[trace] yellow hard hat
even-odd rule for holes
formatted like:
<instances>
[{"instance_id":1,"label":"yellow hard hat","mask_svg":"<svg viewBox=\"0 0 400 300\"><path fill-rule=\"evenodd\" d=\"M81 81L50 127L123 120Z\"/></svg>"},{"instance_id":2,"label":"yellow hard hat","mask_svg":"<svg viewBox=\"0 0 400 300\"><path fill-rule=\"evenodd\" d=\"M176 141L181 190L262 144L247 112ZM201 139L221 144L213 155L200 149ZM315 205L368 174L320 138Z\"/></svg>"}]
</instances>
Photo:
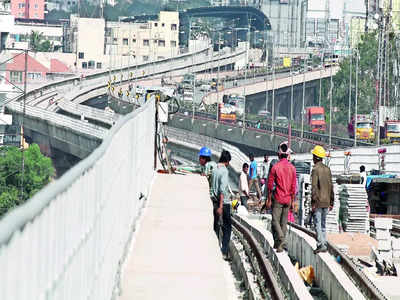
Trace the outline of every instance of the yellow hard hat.
<instances>
[{"instance_id":1,"label":"yellow hard hat","mask_svg":"<svg viewBox=\"0 0 400 300\"><path fill-rule=\"evenodd\" d=\"M235 198L232 202L232 208L235 209L238 207L239 203L240 202L236 199Z\"/></svg>"},{"instance_id":2,"label":"yellow hard hat","mask_svg":"<svg viewBox=\"0 0 400 300\"><path fill-rule=\"evenodd\" d=\"M325 149L322 146L318 145L316 146L315 146L313 150L310 152L314 155L320 158L324 158L326 155Z\"/></svg>"}]
</instances>

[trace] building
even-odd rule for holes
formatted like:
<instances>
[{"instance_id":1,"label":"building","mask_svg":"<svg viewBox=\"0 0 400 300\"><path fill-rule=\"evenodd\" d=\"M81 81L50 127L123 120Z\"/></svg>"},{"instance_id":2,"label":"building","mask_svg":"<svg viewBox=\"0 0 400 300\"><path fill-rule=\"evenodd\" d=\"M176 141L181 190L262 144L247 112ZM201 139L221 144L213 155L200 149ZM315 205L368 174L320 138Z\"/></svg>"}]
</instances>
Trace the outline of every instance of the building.
<instances>
[{"instance_id":1,"label":"building","mask_svg":"<svg viewBox=\"0 0 400 300\"><path fill-rule=\"evenodd\" d=\"M9 41L13 48L28 49L31 35L32 31L38 32L43 35L43 40L47 40L51 42L55 51L62 51L63 46L64 24L59 22L42 20L36 19L15 19L15 24L12 31L10 33L10 37Z\"/></svg>"},{"instance_id":2,"label":"building","mask_svg":"<svg viewBox=\"0 0 400 300\"><path fill-rule=\"evenodd\" d=\"M350 40L356 40L360 38L354 36L355 32L359 30L361 19L365 19L366 13L366 9L364 0L326 0L322 1L318 0L309 0L308 3L307 12L305 20L304 42L304 46L308 47L327 48L333 49L334 48L349 48L351 43ZM351 34L352 30L356 31Z\"/></svg>"},{"instance_id":3,"label":"building","mask_svg":"<svg viewBox=\"0 0 400 300\"><path fill-rule=\"evenodd\" d=\"M11 13L15 18L34 19L38 19L42 20L44 19L45 9L45 0L11 0Z\"/></svg>"},{"instance_id":4,"label":"building","mask_svg":"<svg viewBox=\"0 0 400 300\"><path fill-rule=\"evenodd\" d=\"M106 22L106 44L107 54L122 56L131 56L139 62L161 59L176 56L179 52L179 12L161 11L158 19L145 22L135 22L135 19L127 19L120 22Z\"/></svg>"},{"instance_id":5,"label":"building","mask_svg":"<svg viewBox=\"0 0 400 300\"><path fill-rule=\"evenodd\" d=\"M75 64L77 69L100 69L119 66L133 65L135 63L167 58L179 54L179 12L167 12L161 11L158 17L145 21L139 21L132 18L125 19L118 22L107 22L103 19L97 18L80 18L71 14L70 24L65 33L65 51L76 54L76 60Z\"/></svg>"},{"instance_id":6,"label":"building","mask_svg":"<svg viewBox=\"0 0 400 300\"><path fill-rule=\"evenodd\" d=\"M66 51L70 51L76 55L76 67L84 69L102 69L105 58L105 20L98 18L81 18L75 15L71 15L70 20L70 29L68 32L69 36L64 38L69 39L69 42Z\"/></svg>"},{"instance_id":7,"label":"building","mask_svg":"<svg viewBox=\"0 0 400 300\"><path fill-rule=\"evenodd\" d=\"M11 32L14 30L14 16L13 16L7 12L3 11L0 10L0 53L6 48L10 47L9 37Z\"/></svg>"},{"instance_id":8,"label":"building","mask_svg":"<svg viewBox=\"0 0 400 300\"><path fill-rule=\"evenodd\" d=\"M73 73L67 65L56 58L47 58L40 54L28 54L27 59L27 65L25 66L25 54L21 54L20 52L10 52L9 55L11 58L6 64L5 71L7 80L16 85L24 83L24 71L26 66L27 70L27 83L43 82L61 77L69 76Z\"/></svg>"}]
</instances>

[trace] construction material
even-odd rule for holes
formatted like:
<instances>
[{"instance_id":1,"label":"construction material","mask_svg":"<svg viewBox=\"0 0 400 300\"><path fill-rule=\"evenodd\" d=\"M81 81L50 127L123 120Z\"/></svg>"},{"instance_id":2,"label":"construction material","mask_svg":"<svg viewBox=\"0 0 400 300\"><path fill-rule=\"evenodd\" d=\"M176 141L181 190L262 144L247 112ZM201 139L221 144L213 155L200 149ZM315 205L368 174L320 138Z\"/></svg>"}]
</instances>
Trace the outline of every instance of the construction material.
<instances>
[{"instance_id":1,"label":"construction material","mask_svg":"<svg viewBox=\"0 0 400 300\"><path fill-rule=\"evenodd\" d=\"M340 204L340 213L343 229L348 232L353 232L366 233L369 222L367 209L368 201L368 197L364 185L360 184L345 184L341 185L339 194Z\"/></svg>"}]
</instances>

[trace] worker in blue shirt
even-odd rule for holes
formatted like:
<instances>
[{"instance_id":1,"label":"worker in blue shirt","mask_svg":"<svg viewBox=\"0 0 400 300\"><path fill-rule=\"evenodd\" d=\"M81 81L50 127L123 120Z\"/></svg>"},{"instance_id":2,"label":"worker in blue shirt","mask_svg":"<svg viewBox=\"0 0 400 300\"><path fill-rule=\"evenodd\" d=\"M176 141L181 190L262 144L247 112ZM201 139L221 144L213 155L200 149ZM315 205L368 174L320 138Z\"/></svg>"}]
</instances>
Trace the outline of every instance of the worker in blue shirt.
<instances>
[{"instance_id":1,"label":"worker in blue shirt","mask_svg":"<svg viewBox=\"0 0 400 300\"><path fill-rule=\"evenodd\" d=\"M259 182L257 174L257 163L254 159L254 156L251 152L249 155L250 162L249 175L249 190L250 192L254 184L256 189L258 200L259 201L260 201L262 196L259 184Z\"/></svg>"}]
</instances>

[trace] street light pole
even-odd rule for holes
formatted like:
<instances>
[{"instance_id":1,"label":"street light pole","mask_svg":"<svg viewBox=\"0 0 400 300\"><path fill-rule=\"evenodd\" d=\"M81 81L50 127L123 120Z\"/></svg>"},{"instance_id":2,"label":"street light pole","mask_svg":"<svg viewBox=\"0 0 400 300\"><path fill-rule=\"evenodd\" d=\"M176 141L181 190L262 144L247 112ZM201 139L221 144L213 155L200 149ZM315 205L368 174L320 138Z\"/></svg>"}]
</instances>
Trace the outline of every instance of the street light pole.
<instances>
[{"instance_id":1,"label":"street light pole","mask_svg":"<svg viewBox=\"0 0 400 300\"><path fill-rule=\"evenodd\" d=\"M217 125L219 121L219 87L220 81L219 83L220 63L220 36L221 32L218 32L218 61L217 78L216 88L217 90Z\"/></svg>"},{"instance_id":2,"label":"street light pole","mask_svg":"<svg viewBox=\"0 0 400 300\"><path fill-rule=\"evenodd\" d=\"M302 104L301 121L301 139L305 138L304 137L304 117L305 99L305 83L306 77L305 79L306 69L306 60L304 60L303 63L303 81L302 98Z\"/></svg>"},{"instance_id":3,"label":"street light pole","mask_svg":"<svg viewBox=\"0 0 400 300\"><path fill-rule=\"evenodd\" d=\"M271 111L272 123L271 130L272 128L272 133L274 133L275 111L275 61L274 50L274 46L272 49L272 107Z\"/></svg>"},{"instance_id":4,"label":"street light pole","mask_svg":"<svg viewBox=\"0 0 400 300\"><path fill-rule=\"evenodd\" d=\"M351 103L352 85L352 63L353 59L352 54L351 52L350 59L350 67L349 90L348 110L348 123L352 122L351 121Z\"/></svg>"},{"instance_id":5,"label":"street light pole","mask_svg":"<svg viewBox=\"0 0 400 300\"><path fill-rule=\"evenodd\" d=\"M329 125L329 149L331 149L331 145L332 131L332 103L333 85L332 68L332 64L330 67L330 85L329 102L329 112L330 116Z\"/></svg>"},{"instance_id":6,"label":"street light pole","mask_svg":"<svg viewBox=\"0 0 400 300\"><path fill-rule=\"evenodd\" d=\"M291 92L290 109L290 123L292 123L293 119L293 106L294 90L294 85L293 87L294 82L293 78L293 74L292 69L290 74L291 76Z\"/></svg>"},{"instance_id":7,"label":"street light pole","mask_svg":"<svg viewBox=\"0 0 400 300\"><path fill-rule=\"evenodd\" d=\"M358 104L358 72L359 58L357 48L356 50L356 76L355 81L356 79L355 86L355 106L354 111L355 109L354 122L354 129L353 127L354 133L354 147L358 146L357 145L357 139L356 132L357 122Z\"/></svg>"},{"instance_id":8,"label":"street light pole","mask_svg":"<svg viewBox=\"0 0 400 300\"><path fill-rule=\"evenodd\" d=\"M243 119L243 131L246 127L245 123L246 119L245 117L246 113L246 93L247 75L248 56L249 40L250 27L247 28L246 39L246 50L245 69L245 81L243 87L244 106Z\"/></svg>"}]
</instances>

